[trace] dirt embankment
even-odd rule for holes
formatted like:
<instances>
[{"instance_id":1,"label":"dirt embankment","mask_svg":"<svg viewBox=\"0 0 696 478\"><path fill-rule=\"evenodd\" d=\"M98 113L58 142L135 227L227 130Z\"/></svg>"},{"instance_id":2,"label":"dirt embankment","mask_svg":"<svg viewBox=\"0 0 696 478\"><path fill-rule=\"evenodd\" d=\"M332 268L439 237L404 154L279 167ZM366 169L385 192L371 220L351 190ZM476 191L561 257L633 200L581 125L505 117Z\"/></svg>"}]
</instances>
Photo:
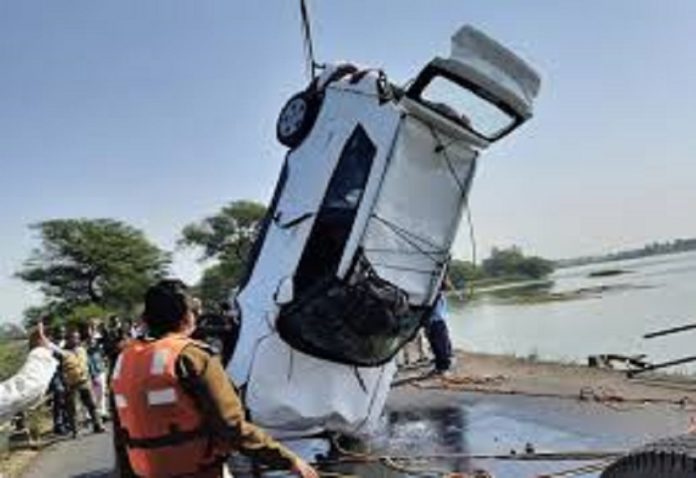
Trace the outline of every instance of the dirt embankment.
<instances>
[{"instance_id":1,"label":"dirt embankment","mask_svg":"<svg viewBox=\"0 0 696 478\"><path fill-rule=\"evenodd\" d=\"M400 374L396 384L410 384L423 388L441 388L474 392L563 398L611 403L660 403L696 409L696 380L690 380L686 377L660 374L647 374L642 378L627 379L625 372L577 365L533 361L511 357L463 352L458 350L454 368L447 377L424 377L425 367L406 368Z\"/></svg>"}]
</instances>

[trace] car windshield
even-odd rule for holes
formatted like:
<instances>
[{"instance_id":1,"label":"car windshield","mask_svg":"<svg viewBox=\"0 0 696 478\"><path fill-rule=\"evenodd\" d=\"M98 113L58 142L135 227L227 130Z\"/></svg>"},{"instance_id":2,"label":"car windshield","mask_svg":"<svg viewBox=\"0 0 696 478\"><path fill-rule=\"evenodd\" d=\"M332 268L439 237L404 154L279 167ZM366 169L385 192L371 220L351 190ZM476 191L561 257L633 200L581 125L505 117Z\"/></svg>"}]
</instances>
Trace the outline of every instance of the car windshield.
<instances>
[{"instance_id":1,"label":"car windshield","mask_svg":"<svg viewBox=\"0 0 696 478\"><path fill-rule=\"evenodd\" d=\"M515 122L515 118L500 108L495 104L478 95L472 91L442 76L435 76L421 92L421 100L431 108L461 124L487 139L495 139L505 133Z\"/></svg>"}]
</instances>

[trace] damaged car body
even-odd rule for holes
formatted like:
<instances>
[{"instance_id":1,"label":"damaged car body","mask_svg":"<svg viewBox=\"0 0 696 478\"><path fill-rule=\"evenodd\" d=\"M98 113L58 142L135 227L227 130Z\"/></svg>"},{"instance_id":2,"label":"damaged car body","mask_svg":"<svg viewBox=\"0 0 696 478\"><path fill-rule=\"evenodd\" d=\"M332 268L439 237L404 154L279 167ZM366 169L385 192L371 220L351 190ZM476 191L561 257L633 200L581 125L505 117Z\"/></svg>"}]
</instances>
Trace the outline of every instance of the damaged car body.
<instances>
[{"instance_id":1,"label":"damaged car body","mask_svg":"<svg viewBox=\"0 0 696 478\"><path fill-rule=\"evenodd\" d=\"M227 371L242 389L252 419L284 439L330 430L352 434L368 433L381 413L395 370L393 356L413 337L430 314L450 259L450 252L482 150L507 135L529 119L540 82L536 73L513 53L468 25L453 35L451 57L433 59L405 89L392 84L382 71L362 70L348 64L329 66L302 92L292 97L281 111L277 128L278 139L289 148L268 212L251 255L248 271L236 299L242 323L239 340Z\"/></svg>"}]
</instances>

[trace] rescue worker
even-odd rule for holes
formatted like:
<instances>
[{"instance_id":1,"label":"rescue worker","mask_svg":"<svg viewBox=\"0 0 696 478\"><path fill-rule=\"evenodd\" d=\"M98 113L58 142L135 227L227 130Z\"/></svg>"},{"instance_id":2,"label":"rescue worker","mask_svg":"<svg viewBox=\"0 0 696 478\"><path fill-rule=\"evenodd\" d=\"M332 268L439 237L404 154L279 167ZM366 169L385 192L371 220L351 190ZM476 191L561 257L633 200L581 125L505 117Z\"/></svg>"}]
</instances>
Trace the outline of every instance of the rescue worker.
<instances>
[{"instance_id":1,"label":"rescue worker","mask_svg":"<svg viewBox=\"0 0 696 478\"><path fill-rule=\"evenodd\" d=\"M210 478L227 476L225 462L231 453L238 451L271 468L287 469L304 478L319 478L314 469L259 428L246 420L243 406L219 359L207 345L189 338L196 326L191 299L184 284L177 280L164 280L151 287L146 293L143 319L149 333L146 338L131 340L116 360L111 380L115 410L115 431L117 464L122 476L136 476L145 478L188 477Z\"/></svg>"}]
</instances>

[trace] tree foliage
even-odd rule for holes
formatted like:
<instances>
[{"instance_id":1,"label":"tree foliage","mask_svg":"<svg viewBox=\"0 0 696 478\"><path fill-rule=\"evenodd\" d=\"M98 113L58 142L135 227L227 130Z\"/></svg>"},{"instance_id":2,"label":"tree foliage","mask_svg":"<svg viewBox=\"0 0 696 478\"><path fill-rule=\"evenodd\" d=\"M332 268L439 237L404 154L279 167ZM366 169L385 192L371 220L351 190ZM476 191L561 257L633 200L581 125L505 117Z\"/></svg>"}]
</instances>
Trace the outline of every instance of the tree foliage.
<instances>
[{"instance_id":1,"label":"tree foliage","mask_svg":"<svg viewBox=\"0 0 696 478\"><path fill-rule=\"evenodd\" d=\"M187 225L183 230L179 245L198 247L202 249L202 260L214 259L237 260L244 261L255 239L258 225L265 213L265 207L259 203L241 200L233 202L225 206L216 214L196 223Z\"/></svg>"},{"instance_id":2,"label":"tree foliage","mask_svg":"<svg viewBox=\"0 0 696 478\"><path fill-rule=\"evenodd\" d=\"M232 202L222 208L219 212L196 223L187 225L183 230L179 244L186 247L195 247L202 251L200 261L212 263L204 272L198 287L201 298L206 304L217 303L228 298L232 290L239 282L244 273L248 255L257 236L258 230L266 211L264 206L256 202L240 200Z\"/></svg>"},{"instance_id":3,"label":"tree foliage","mask_svg":"<svg viewBox=\"0 0 696 478\"><path fill-rule=\"evenodd\" d=\"M449 274L450 279L455 289L464 289L474 281L489 279L538 279L548 276L554 269L554 262L535 256L525 256L521 249L515 245L509 248L493 248L490 256L482 262L481 266L477 266L468 261L454 260L450 263Z\"/></svg>"},{"instance_id":4,"label":"tree foliage","mask_svg":"<svg viewBox=\"0 0 696 478\"><path fill-rule=\"evenodd\" d=\"M485 275L489 277L507 277L519 276L532 279L536 279L544 277L551 273L554 267L552 262L542 258L534 256L525 256L520 248L516 246L508 248L493 248L490 257L486 259L482 262L482 268Z\"/></svg>"},{"instance_id":5,"label":"tree foliage","mask_svg":"<svg viewBox=\"0 0 696 478\"><path fill-rule=\"evenodd\" d=\"M450 264L449 271L449 277L455 289L465 289L472 281L483 278L483 271L471 262L454 259Z\"/></svg>"},{"instance_id":6,"label":"tree foliage","mask_svg":"<svg viewBox=\"0 0 696 478\"><path fill-rule=\"evenodd\" d=\"M89 320L95 318L104 318L114 314L115 311L96 304L92 303L75 307L68 313L61 317L63 322L70 327L79 327L88 323ZM142 300L142 293L140 296L140 300Z\"/></svg>"},{"instance_id":7,"label":"tree foliage","mask_svg":"<svg viewBox=\"0 0 696 478\"><path fill-rule=\"evenodd\" d=\"M206 268L197 286L198 293L205 304L217 304L229 299L231 293L239 283L244 271L244 264L236 260L220 260L220 261Z\"/></svg>"},{"instance_id":8,"label":"tree foliage","mask_svg":"<svg viewBox=\"0 0 696 478\"><path fill-rule=\"evenodd\" d=\"M36 248L17 275L29 283L37 284L47 300L45 307L29 310L28 319L35 318L41 313L69 314L76 308L93 304L102 308L131 311L140 303L144 291L149 284L163 276L170 261L170 256L148 241L141 231L121 222L110 219L60 219L43 222L30 226L39 233L41 241L40 247Z\"/></svg>"}]
</instances>

